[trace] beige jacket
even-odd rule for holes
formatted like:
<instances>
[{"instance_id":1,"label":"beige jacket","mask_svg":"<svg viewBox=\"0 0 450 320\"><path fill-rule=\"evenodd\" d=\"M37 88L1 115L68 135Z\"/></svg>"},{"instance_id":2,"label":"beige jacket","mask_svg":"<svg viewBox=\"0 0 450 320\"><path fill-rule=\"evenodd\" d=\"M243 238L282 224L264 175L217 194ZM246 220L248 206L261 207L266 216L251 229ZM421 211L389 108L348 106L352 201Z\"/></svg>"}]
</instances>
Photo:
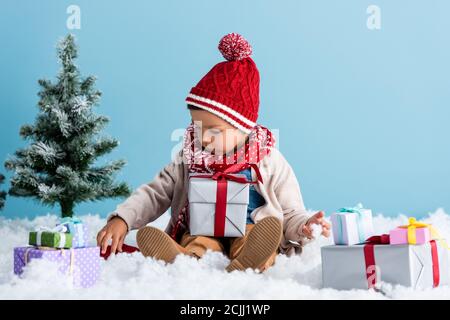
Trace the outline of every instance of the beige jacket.
<instances>
[{"instance_id":1,"label":"beige jacket","mask_svg":"<svg viewBox=\"0 0 450 320\"><path fill-rule=\"evenodd\" d=\"M301 232L303 226L309 217L305 208L297 179L291 167L278 149L272 149L270 155L265 157L258 165L263 179L263 185L259 182L254 186L267 203L251 212L252 219L257 223L261 219L268 216L275 216L283 222L283 236L279 251L289 256L301 253L301 248L309 241ZM123 203L119 204L114 212L110 214L108 220L117 215L124 219L128 226L129 230L140 228L155 220L171 207L171 218L165 230L169 234L175 222L178 214L187 201L188 175L188 166L182 162L182 155L181 150L174 160L162 169L152 181L137 188ZM252 169L253 180L256 180L255 173Z\"/></svg>"}]
</instances>

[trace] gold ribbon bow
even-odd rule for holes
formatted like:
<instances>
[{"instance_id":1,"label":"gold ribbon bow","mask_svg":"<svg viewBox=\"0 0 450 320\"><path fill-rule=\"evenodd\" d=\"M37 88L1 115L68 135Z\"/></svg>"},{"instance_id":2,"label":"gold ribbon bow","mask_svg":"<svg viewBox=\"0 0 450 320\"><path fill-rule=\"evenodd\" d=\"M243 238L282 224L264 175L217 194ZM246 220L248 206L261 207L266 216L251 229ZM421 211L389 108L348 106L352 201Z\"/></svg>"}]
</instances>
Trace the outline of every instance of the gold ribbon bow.
<instances>
[{"instance_id":1,"label":"gold ribbon bow","mask_svg":"<svg viewBox=\"0 0 450 320\"><path fill-rule=\"evenodd\" d=\"M407 235L408 243L411 244L416 244L416 229L419 228L427 228L429 229L431 238L439 241L441 245L445 248L450 250L450 248L446 242L439 233L438 230L431 225L426 223L417 221L414 217L410 217L408 220L408 225L399 226L399 228L402 228L407 229Z\"/></svg>"}]
</instances>

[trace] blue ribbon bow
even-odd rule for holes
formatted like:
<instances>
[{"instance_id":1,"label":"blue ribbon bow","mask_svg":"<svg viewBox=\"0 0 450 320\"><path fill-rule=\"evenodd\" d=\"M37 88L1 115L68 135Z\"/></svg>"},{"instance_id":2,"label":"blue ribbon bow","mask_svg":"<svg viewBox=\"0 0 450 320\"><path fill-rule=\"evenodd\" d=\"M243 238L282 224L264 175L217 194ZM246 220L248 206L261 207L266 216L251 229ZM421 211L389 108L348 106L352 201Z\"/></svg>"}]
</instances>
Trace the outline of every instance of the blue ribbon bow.
<instances>
[{"instance_id":1,"label":"blue ribbon bow","mask_svg":"<svg viewBox=\"0 0 450 320\"><path fill-rule=\"evenodd\" d=\"M65 217L61 219L59 224L61 224L61 225L73 223L74 224L81 224L82 222L80 218L76 217Z\"/></svg>"}]
</instances>

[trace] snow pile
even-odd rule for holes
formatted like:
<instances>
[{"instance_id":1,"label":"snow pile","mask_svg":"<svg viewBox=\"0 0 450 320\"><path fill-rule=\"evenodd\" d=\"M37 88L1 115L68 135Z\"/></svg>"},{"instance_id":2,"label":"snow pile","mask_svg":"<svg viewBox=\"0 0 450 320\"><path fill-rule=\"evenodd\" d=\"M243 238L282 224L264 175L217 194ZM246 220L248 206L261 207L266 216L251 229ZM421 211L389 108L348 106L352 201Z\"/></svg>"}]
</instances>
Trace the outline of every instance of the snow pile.
<instances>
[{"instance_id":1,"label":"snow pile","mask_svg":"<svg viewBox=\"0 0 450 320\"><path fill-rule=\"evenodd\" d=\"M222 254L210 252L199 260L185 256L179 256L173 264L165 265L160 261L142 257L139 253L118 255L102 262L101 278L94 287L86 289L72 288L69 278L56 275L56 266L46 261L34 260L26 268L22 278L15 276L12 271L13 261L13 247L25 245L29 231L40 225L53 226L57 220L57 216L49 215L32 220L24 219L11 220L0 217L0 238L2 242L0 249L0 299L181 299L390 299L450 299L450 287L446 286L427 290L418 290L397 286L385 286L382 293L364 290L339 291L330 289L321 289L320 247L331 243L330 239L321 238L306 246L302 255L289 258L279 255L275 266L262 275L252 271L228 273L223 271L229 260ZM441 208L422 220L431 223L439 229L444 237L450 240L450 217ZM377 215L374 219L376 233L383 233L396 226L407 222L407 217L402 215L394 218ZM89 225L93 236L104 225L105 219L95 216L90 215L82 217ZM153 224L164 229L169 215L165 215ZM126 243L135 245L135 231L127 237Z\"/></svg>"}]
</instances>

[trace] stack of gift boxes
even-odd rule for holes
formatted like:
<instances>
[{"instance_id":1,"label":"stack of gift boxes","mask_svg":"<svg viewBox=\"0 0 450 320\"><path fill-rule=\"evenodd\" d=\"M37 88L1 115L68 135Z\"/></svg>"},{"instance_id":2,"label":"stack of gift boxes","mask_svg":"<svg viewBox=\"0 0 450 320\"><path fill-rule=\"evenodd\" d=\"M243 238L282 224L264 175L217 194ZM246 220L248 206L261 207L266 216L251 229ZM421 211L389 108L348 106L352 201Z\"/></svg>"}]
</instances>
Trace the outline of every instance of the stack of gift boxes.
<instances>
[{"instance_id":1,"label":"stack of gift boxes","mask_svg":"<svg viewBox=\"0 0 450 320\"><path fill-rule=\"evenodd\" d=\"M414 288L428 288L449 284L448 246L433 226L417 221L413 218L409 218L408 224L391 230L388 234L374 235L371 210L363 208L361 204L355 207L341 209L331 215L332 228L335 245L326 246L321 249L322 263L323 286L338 289L380 289L382 283L397 284Z\"/></svg>"},{"instance_id":2,"label":"stack of gift boxes","mask_svg":"<svg viewBox=\"0 0 450 320\"><path fill-rule=\"evenodd\" d=\"M32 259L44 259L55 262L59 265L58 269L60 273L68 275L72 277L74 286L79 287L91 287L97 280L100 273L100 256L99 247L93 246L89 246L89 235L87 225L74 216L73 218L63 218L55 228L40 227L36 230L29 233L29 246L25 247L18 247L14 249L14 273L19 275L23 273L23 269Z\"/></svg>"}]
</instances>

